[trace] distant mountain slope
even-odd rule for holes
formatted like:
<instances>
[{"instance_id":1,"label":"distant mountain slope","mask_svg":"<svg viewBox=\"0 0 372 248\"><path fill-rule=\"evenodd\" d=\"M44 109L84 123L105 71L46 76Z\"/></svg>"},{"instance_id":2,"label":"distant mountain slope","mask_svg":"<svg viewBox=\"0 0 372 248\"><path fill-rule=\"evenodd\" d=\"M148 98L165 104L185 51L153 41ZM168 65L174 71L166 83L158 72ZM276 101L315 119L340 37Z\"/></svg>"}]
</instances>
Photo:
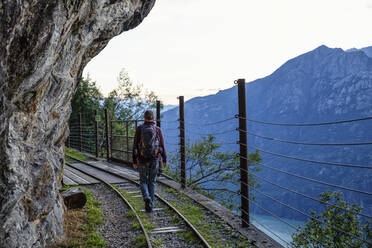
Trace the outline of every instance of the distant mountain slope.
<instances>
[{"instance_id":1,"label":"distant mountain slope","mask_svg":"<svg viewBox=\"0 0 372 248\"><path fill-rule=\"evenodd\" d=\"M247 83L247 115L252 119L271 122L290 123L311 123L340 120L372 116L372 58L367 56L371 52L371 47L358 51L346 52L341 49L332 49L325 46L320 46L314 50L290 60L269 76ZM262 125L248 122L248 129L253 133L285 140L301 141L321 143L344 143L372 141L372 120L345 124L309 127L293 127ZM237 99L237 90L236 86L213 95L194 98L185 103L185 121L194 125L186 125L186 131L189 139L193 140L201 136L190 133L211 133L237 128L237 121L233 120L217 125L200 127L194 124L218 121L232 117L238 112ZM350 164L372 165L372 146L313 146L284 144L248 135L248 141L250 145L272 152L314 160ZM370 192L372 170L351 168L302 162L262 153L265 164L300 175L335 184ZM283 174L264 168L260 175L277 183L315 197L327 189L335 189ZM300 209L307 210L320 208L317 203L262 182L262 190ZM179 124L170 122L178 119L178 107L164 113L165 138L171 143L178 143L170 137L178 134L176 130L165 130L176 128ZM262 196L257 196L257 200L276 213L288 217L302 219L299 214ZM372 198L362 194L343 190L348 201L355 202L363 205L366 213L372 213ZM236 142L238 137L236 132L217 136L219 142ZM230 145L223 148L237 150L237 145Z\"/></svg>"},{"instance_id":2,"label":"distant mountain slope","mask_svg":"<svg viewBox=\"0 0 372 248\"><path fill-rule=\"evenodd\" d=\"M372 58L372 46L368 46L370 47L367 47L359 49L354 48L350 49L349 49L345 52L349 52L362 51L368 56Z\"/></svg>"},{"instance_id":3,"label":"distant mountain slope","mask_svg":"<svg viewBox=\"0 0 372 248\"><path fill-rule=\"evenodd\" d=\"M161 111L165 112L174 108L178 106L176 105L164 105L163 110Z\"/></svg>"},{"instance_id":4,"label":"distant mountain slope","mask_svg":"<svg viewBox=\"0 0 372 248\"><path fill-rule=\"evenodd\" d=\"M372 58L372 46L370 46L365 48L359 49L365 52L367 56L368 56Z\"/></svg>"}]
</instances>

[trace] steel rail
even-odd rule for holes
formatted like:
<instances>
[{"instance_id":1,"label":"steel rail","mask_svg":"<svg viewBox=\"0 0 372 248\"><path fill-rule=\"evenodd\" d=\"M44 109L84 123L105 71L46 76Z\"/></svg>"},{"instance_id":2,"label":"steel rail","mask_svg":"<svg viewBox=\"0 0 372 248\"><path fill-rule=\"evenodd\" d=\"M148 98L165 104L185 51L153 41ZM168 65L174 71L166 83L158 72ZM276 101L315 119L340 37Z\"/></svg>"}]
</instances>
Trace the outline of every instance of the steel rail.
<instances>
[{"instance_id":1,"label":"steel rail","mask_svg":"<svg viewBox=\"0 0 372 248\"><path fill-rule=\"evenodd\" d=\"M146 239L147 245L148 248L152 248L152 244L151 243L150 238L144 226L142 221L134 208L124 196L115 188L109 183L103 179L100 178L77 167L72 165L72 164L66 162L66 165L70 166L70 167L75 169L81 172L82 173L87 175L103 183L114 191L125 203L133 212L135 215L138 222L139 223L144 234ZM70 156L66 155L67 156L70 158L80 162L84 162L84 164L89 164L82 161L81 161Z\"/></svg>"},{"instance_id":2,"label":"steel rail","mask_svg":"<svg viewBox=\"0 0 372 248\"><path fill-rule=\"evenodd\" d=\"M192 230L202 243L203 246L207 248L212 248L209 244L201 234L193 225L190 221L188 221L186 217L181 214L175 207L159 195L155 193L155 196L175 212L176 212L179 217L184 220L184 221ZM80 160L70 156L66 155L68 157L81 163L85 164L89 166L105 172L120 178L128 181L139 186L140 184L134 180L131 179L115 173L111 171L101 168L98 166L89 163L85 161Z\"/></svg>"},{"instance_id":3,"label":"steel rail","mask_svg":"<svg viewBox=\"0 0 372 248\"><path fill-rule=\"evenodd\" d=\"M239 232L241 235L246 236L246 234L239 229L236 229L236 226L228 222L227 221L227 225L228 225L233 229ZM216 212L212 211L207 207L205 205L201 204L201 205L205 210L209 211L216 216L216 217L221 218ZM171 188L169 185L165 183L160 180L156 182L158 182L164 186L167 187ZM170 180L175 181L176 181L175 179L165 174L162 174L162 175ZM181 194L188 198L192 200L195 200L189 196L188 195L181 191L179 191ZM116 170L121 173L123 173L122 171L118 170L119 169L111 168L115 170ZM109 172L110 173L113 175L118 176L117 174ZM104 169L100 168L98 168L104 171L105 171ZM126 179L128 178L124 177L122 177ZM236 157L236 155L233 156Z\"/></svg>"}]
</instances>

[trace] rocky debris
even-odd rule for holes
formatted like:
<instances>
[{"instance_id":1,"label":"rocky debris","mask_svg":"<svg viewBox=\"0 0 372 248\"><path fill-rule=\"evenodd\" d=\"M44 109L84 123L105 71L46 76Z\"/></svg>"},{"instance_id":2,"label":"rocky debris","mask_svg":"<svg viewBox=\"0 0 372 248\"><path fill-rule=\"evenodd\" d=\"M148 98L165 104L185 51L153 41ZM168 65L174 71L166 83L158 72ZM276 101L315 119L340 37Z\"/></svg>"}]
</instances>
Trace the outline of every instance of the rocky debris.
<instances>
[{"instance_id":1,"label":"rocky debris","mask_svg":"<svg viewBox=\"0 0 372 248\"><path fill-rule=\"evenodd\" d=\"M111 38L138 25L148 15L156 0L66 0L62 1L56 0L22 1L5 0L0 2L0 165L0 233L1 247L42 247L57 240L62 236L63 208L62 199L58 191L61 183L64 159L64 141L68 134L67 122L71 111L70 102L85 65L106 46Z\"/></svg>"},{"instance_id":2,"label":"rocky debris","mask_svg":"<svg viewBox=\"0 0 372 248\"><path fill-rule=\"evenodd\" d=\"M61 193L61 194L64 200L64 202L65 206L69 209L73 209L82 208L84 207L87 201L87 198L82 189L83 188L77 187L73 187Z\"/></svg>"},{"instance_id":3,"label":"rocky debris","mask_svg":"<svg viewBox=\"0 0 372 248\"><path fill-rule=\"evenodd\" d=\"M100 207L104 217L104 223L98 227L98 231L102 236L107 245L106 248L136 247L135 238L143 234L142 233L141 229L136 228L132 228L132 225L137 222L135 218L130 217L127 215L130 210L120 198L111 190L104 185L100 184L87 186L85 187L93 194L95 199L101 202L101 206Z\"/></svg>"},{"instance_id":4,"label":"rocky debris","mask_svg":"<svg viewBox=\"0 0 372 248\"><path fill-rule=\"evenodd\" d=\"M173 202L177 202L181 205L186 205L191 202L194 207L199 207L201 212L200 215L200 223L204 223L209 229L208 233L213 233L213 238L211 237L212 240L220 245L222 244L228 247L261 247L257 246L251 245L247 238L242 235L238 231L234 229L223 220L217 216L212 212L208 210L197 202L186 197L180 197L180 195L175 194L168 191L168 188L161 184L157 184L156 189L157 193L170 202L175 206L178 206ZM263 236L257 235L258 240L254 240L255 243L257 241L262 242ZM269 243L267 247L270 248L279 247L274 244Z\"/></svg>"}]
</instances>

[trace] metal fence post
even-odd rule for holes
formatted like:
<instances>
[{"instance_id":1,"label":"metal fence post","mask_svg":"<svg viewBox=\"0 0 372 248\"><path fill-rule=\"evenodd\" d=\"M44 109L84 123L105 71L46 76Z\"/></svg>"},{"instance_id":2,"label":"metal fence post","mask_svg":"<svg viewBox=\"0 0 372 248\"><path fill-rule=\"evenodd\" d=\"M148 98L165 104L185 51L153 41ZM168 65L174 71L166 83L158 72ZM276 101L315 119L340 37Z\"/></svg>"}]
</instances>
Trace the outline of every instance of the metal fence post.
<instances>
[{"instance_id":1,"label":"metal fence post","mask_svg":"<svg viewBox=\"0 0 372 248\"><path fill-rule=\"evenodd\" d=\"M156 101L156 124L159 128L161 127L161 123L160 119L161 119L160 113L161 109L161 103L160 101ZM162 164L161 159L159 159L158 164L160 172L162 172Z\"/></svg>"},{"instance_id":2,"label":"metal fence post","mask_svg":"<svg viewBox=\"0 0 372 248\"><path fill-rule=\"evenodd\" d=\"M245 83L245 79L237 79L238 89L238 93L239 115L239 132L240 154L240 177L241 183L240 187L241 187L240 191L241 195L241 205L242 227L248 227L250 222L249 219L249 204L248 171L248 164L247 157L248 159L247 142L247 137L246 133L247 129L246 120L246 96Z\"/></svg>"},{"instance_id":3,"label":"metal fence post","mask_svg":"<svg viewBox=\"0 0 372 248\"><path fill-rule=\"evenodd\" d=\"M129 121L124 122L126 123L126 149L127 153L126 151L127 162L130 163L130 156L129 151L130 153L129 144Z\"/></svg>"},{"instance_id":4,"label":"metal fence post","mask_svg":"<svg viewBox=\"0 0 372 248\"><path fill-rule=\"evenodd\" d=\"M96 157L100 156L99 155L99 150L98 135L99 135L98 132L98 122L97 118L98 114L98 110L96 108L95 113L95 137Z\"/></svg>"},{"instance_id":5,"label":"metal fence post","mask_svg":"<svg viewBox=\"0 0 372 248\"><path fill-rule=\"evenodd\" d=\"M160 120L161 119L160 114L161 103L160 101L156 101L156 125L159 127L161 127L161 123Z\"/></svg>"},{"instance_id":6,"label":"metal fence post","mask_svg":"<svg viewBox=\"0 0 372 248\"><path fill-rule=\"evenodd\" d=\"M107 161L110 161L110 144L109 127L109 117L107 108L106 107L104 111L105 113L105 121L106 131L105 129L106 135L106 155Z\"/></svg>"},{"instance_id":7,"label":"metal fence post","mask_svg":"<svg viewBox=\"0 0 372 248\"><path fill-rule=\"evenodd\" d=\"M180 148L181 168L181 187L184 188L186 187L186 170L185 151L185 132L184 113L184 96L179 96L179 110L180 138Z\"/></svg>"},{"instance_id":8,"label":"metal fence post","mask_svg":"<svg viewBox=\"0 0 372 248\"><path fill-rule=\"evenodd\" d=\"M82 141L83 143L82 138L82 115L80 111L79 114L79 147L80 145L79 149L81 153L82 151Z\"/></svg>"}]
</instances>

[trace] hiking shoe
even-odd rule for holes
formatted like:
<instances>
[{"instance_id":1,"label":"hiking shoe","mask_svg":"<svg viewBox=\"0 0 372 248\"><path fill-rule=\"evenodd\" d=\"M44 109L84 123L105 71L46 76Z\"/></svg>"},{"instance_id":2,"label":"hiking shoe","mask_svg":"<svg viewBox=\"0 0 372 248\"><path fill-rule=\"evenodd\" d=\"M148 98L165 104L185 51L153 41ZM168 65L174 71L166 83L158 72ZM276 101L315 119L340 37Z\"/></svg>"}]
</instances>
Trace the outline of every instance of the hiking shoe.
<instances>
[{"instance_id":1,"label":"hiking shoe","mask_svg":"<svg viewBox=\"0 0 372 248\"><path fill-rule=\"evenodd\" d=\"M151 203L151 199L150 198L146 198L145 201L145 208L146 212L152 212L152 209L150 205Z\"/></svg>"}]
</instances>

